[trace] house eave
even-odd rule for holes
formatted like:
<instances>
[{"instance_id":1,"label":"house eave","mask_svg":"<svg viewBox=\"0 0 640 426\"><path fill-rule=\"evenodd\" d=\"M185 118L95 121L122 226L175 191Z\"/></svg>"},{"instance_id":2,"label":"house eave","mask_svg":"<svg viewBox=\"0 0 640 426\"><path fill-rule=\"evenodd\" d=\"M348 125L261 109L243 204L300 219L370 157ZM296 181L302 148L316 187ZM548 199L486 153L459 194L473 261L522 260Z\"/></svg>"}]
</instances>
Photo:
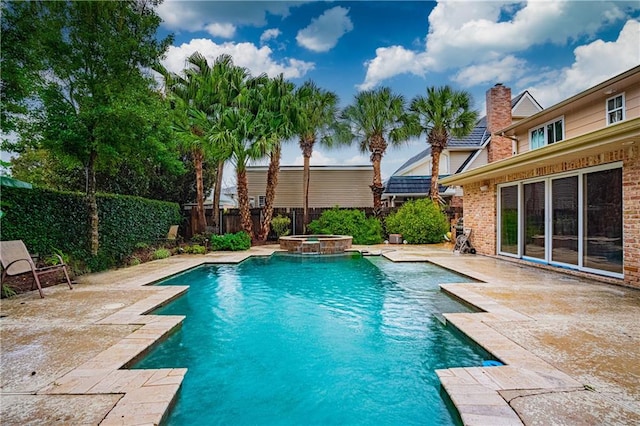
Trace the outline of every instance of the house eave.
<instances>
[{"instance_id":1,"label":"house eave","mask_svg":"<svg viewBox=\"0 0 640 426\"><path fill-rule=\"evenodd\" d=\"M542 167L557 163L560 158L564 161L572 161L587 155L598 154L605 150L611 150L640 145L640 118L635 118L586 134L541 148L525 152L509 158L488 164L487 165L441 179L439 184L446 185L462 185L485 179L495 178L502 175L526 170L537 167Z\"/></svg>"}]
</instances>

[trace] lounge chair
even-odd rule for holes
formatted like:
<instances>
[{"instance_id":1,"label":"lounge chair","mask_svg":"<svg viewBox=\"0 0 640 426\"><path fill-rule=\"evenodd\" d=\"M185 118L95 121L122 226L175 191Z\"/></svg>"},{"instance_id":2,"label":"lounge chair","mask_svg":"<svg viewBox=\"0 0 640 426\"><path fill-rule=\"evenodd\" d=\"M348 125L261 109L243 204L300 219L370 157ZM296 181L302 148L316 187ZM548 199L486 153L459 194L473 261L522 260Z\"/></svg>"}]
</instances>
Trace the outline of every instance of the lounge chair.
<instances>
[{"instance_id":1,"label":"lounge chair","mask_svg":"<svg viewBox=\"0 0 640 426\"><path fill-rule=\"evenodd\" d=\"M475 254L476 250L471 246L470 239L471 233L471 229L464 229L461 235L456 236L456 242L454 248L454 252L459 253L468 253Z\"/></svg>"},{"instance_id":2,"label":"lounge chair","mask_svg":"<svg viewBox=\"0 0 640 426\"><path fill-rule=\"evenodd\" d=\"M0 281L4 281L6 276L13 276L31 272L34 278L34 282L38 289L41 298L44 298L39 278L39 276L47 273L59 271L61 268L64 273L65 278L70 289L73 289L66 265L61 257L56 254L60 263L56 265L41 267L36 266L25 245L20 239L13 241L0 241L0 260L2 268L2 273ZM33 283L31 288L33 291Z\"/></svg>"}]
</instances>

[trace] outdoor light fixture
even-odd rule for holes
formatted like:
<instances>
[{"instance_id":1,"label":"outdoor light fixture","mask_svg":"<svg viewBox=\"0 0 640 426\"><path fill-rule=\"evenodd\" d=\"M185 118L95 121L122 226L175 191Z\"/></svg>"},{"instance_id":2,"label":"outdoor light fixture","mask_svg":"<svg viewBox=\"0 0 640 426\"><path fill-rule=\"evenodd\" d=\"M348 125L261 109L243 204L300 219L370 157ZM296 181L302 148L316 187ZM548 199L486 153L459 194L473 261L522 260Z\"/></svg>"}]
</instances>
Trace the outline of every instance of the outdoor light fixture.
<instances>
[{"instance_id":1,"label":"outdoor light fixture","mask_svg":"<svg viewBox=\"0 0 640 426\"><path fill-rule=\"evenodd\" d=\"M488 185L482 185L480 188L481 192L486 192L488 189Z\"/></svg>"}]
</instances>

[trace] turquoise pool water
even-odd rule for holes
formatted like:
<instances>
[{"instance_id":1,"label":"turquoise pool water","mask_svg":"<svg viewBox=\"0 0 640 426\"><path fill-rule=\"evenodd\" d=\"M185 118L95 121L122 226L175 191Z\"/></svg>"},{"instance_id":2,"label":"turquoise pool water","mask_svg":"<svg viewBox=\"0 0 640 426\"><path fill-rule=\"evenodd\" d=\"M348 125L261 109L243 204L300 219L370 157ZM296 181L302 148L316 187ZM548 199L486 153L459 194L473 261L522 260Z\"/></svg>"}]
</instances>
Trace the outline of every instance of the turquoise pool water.
<instances>
[{"instance_id":1,"label":"turquoise pool water","mask_svg":"<svg viewBox=\"0 0 640 426\"><path fill-rule=\"evenodd\" d=\"M133 368L188 367L188 372L167 424L174 425L449 425L457 423L440 395L440 384L433 370L447 367L480 365L487 355L432 317L434 312L460 312L468 310L439 291L437 283L469 281L449 271L426 263L393 263L384 259L345 256L299 257L277 255L270 258L253 258L238 265L204 266L165 281L163 285L190 284L187 294L153 313L187 315L182 328L152 350Z\"/></svg>"}]
</instances>

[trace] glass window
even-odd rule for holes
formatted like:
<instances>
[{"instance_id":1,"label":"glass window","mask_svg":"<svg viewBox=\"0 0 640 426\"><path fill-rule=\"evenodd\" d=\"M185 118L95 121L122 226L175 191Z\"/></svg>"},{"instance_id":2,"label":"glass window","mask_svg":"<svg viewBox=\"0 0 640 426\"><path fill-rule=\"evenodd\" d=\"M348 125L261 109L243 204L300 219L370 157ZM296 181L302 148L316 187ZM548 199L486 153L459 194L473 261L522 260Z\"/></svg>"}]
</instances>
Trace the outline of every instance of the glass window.
<instances>
[{"instance_id":1,"label":"glass window","mask_svg":"<svg viewBox=\"0 0 640 426\"><path fill-rule=\"evenodd\" d=\"M563 119L558 119L536 128L530 130L530 149L534 149L563 140L564 139L563 124Z\"/></svg>"},{"instance_id":2,"label":"glass window","mask_svg":"<svg viewBox=\"0 0 640 426\"><path fill-rule=\"evenodd\" d=\"M524 255L530 257L545 259L545 245L546 240L545 233L545 182L538 182L524 185L524 228L525 236Z\"/></svg>"},{"instance_id":3,"label":"glass window","mask_svg":"<svg viewBox=\"0 0 640 426\"><path fill-rule=\"evenodd\" d=\"M504 253L518 254L518 185L505 187L500 188L500 216L501 220L500 245L500 251Z\"/></svg>"},{"instance_id":4,"label":"glass window","mask_svg":"<svg viewBox=\"0 0 640 426\"><path fill-rule=\"evenodd\" d=\"M557 262L574 265L578 264L578 176L574 176L552 180L551 186L552 222L552 261Z\"/></svg>"},{"instance_id":5,"label":"glass window","mask_svg":"<svg viewBox=\"0 0 640 426\"><path fill-rule=\"evenodd\" d=\"M620 94L607 100L607 125L612 124L624 120L624 94Z\"/></svg>"},{"instance_id":6,"label":"glass window","mask_svg":"<svg viewBox=\"0 0 640 426\"><path fill-rule=\"evenodd\" d=\"M619 168L597 172L589 173L584 175L584 240L583 263L584 267L619 273L623 273L622 222L622 169Z\"/></svg>"}]
</instances>

